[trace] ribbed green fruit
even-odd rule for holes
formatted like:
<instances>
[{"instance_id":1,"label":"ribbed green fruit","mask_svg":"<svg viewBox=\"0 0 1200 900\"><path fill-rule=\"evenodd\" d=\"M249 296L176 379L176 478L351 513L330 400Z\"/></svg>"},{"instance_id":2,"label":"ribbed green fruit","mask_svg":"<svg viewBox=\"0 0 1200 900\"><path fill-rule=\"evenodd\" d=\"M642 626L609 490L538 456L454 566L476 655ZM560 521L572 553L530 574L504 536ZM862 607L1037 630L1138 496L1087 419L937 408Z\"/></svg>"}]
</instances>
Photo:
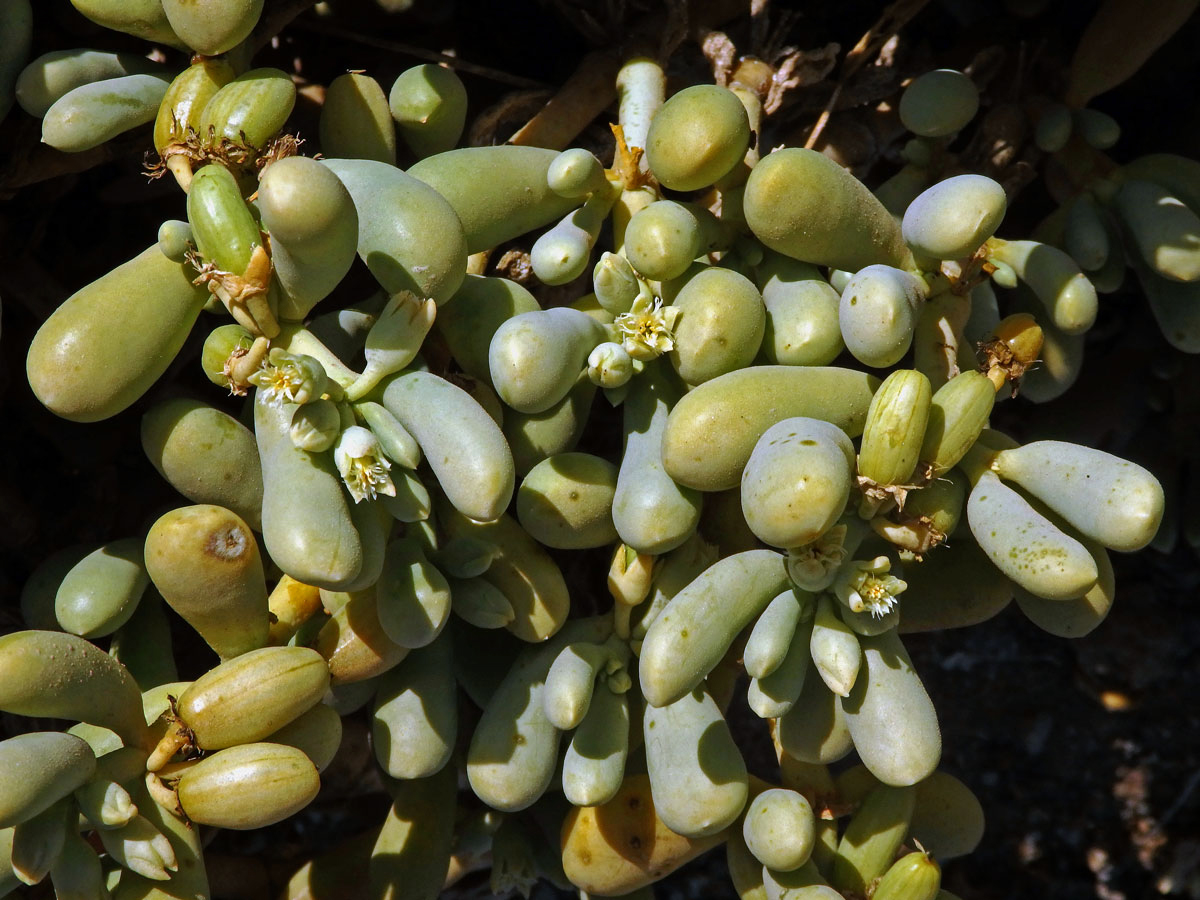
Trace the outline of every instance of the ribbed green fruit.
<instances>
[{"instance_id":1,"label":"ribbed green fruit","mask_svg":"<svg viewBox=\"0 0 1200 900\"><path fill-rule=\"evenodd\" d=\"M40 327L29 348L26 365L29 382L39 400L53 412L72 421L93 422L113 416L139 399L168 367L186 339L208 296L207 291L192 284L192 271L164 256L155 245L73 294Z\"/></svg>"},{"instance_id":2,"label":"ribbed green fruit","mask_svg":"<svg viewBox=\"0 0 1200 900\"><path fill-rule=\"evenodd\" d=\"M924 440L930 412L932 392L928 377L915 370L896 370L887 377L873 397L868 411L858 458L858 472L881 486L910 483Z\"/></svg>"},{"instance_id":3,"label":"ribbed green fruit","mask_svg":"<svg viewBox=\"0 0 1200 900\"><path fill-rule=\"evenodd\" d=\"M869 885L890 867L905 835L914 809L916 792L914 787L897 787L884 784L873 788L854 814L839 842L831 873L831 881L840 889L865 895Z\"/></svg>"},{"instance_id":4,"label":"ribbed green fruit","mask_svg":"<svg viewBox=\"0 0 1200 900\"><path fill-rule=\"evenodd\" d=\"M319 791L320 782L316 767L301 750L289 746L265 743L248 743L222 750L205 758L183 773L176 788L183 813L193 822L238 830L261 828L287 818L307 806Z\"/></svg>"},{"instance_id":5,"label":"ribbed green fruit","mask_svg":"<svg viewBox=\"0 0 1200 900\"><path fill-rule=\"evenodd\" d=\"M192 732L198 747L214 750L261 740L294 720L321 700L329 686L329 673L325 662L317 652L303 647L268 647L246 653L207 672L180 695L177 705L178 715Z\"/></svg>"},{"instance_id":6,"label":"ribbed green fruit","mask_svg":"<svg viewBox=\"0 0 1200 900\"><path fill-rule=\"evenodd\" d=\"M283 127L295 104L296 88L290 76L279 69L264 67L244 72L217 92L202 111L199 127L200 136L205 142L225 140L262 150Z\"/></svg>"}]
</instances>

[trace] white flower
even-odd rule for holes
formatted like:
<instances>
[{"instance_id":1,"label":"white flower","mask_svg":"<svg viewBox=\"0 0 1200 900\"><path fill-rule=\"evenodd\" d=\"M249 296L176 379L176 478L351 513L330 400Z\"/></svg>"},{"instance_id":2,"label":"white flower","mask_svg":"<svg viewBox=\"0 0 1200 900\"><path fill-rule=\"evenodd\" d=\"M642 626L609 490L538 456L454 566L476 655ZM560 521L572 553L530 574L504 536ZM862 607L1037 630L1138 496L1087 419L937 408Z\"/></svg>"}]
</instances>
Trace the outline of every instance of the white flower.
<instances>
[{"instance_id":1,"label":"white flower","mask_svg":"<svg viewBox=\"0 0 1200 900\"><path fill-rule=\"evenodd\" d=\"M635 300L629 312L618 315L614 324L623 338L624 349L633 359L648 361L674 348L673 329L681 311L671 306L664 307L661 300L643 292Z\"/></svg>"},{"instance_id":2,"label":"white flower","mask_svg":"<svg viewBox=\"0 0 1200 900\"><path fill-rule=\"evenodd\" d=\"M832 527L814 541L805 545L789 549L786 562L789 576L795 585L802 590L812 592L824 590L831 584L835 573L844 560L846 553L844 545L847 533L847 525L841 524Z\"/></svg>"},{"instance_id":3,"label":"white flower","mask_svg":"<svg viewBox=\"0 0 1200 900\"><path fill-rule=\"evenodd\" d=\"M333 451L335 464L349 491L357 504L364 499L374 499L380 494L396 497L396 490L389 473L391 463L383 456L379 441L373 433L364 427L355 425L347 428L342 432Z\"/></svg>"},{"instance_id":4,"label":"white flower","mask_svg":"<svg viewBox=\"0 0 1200 900\"><path fill-rule=\"evenodd\" d=\"M327 377L319 361L309 356L289 353L279 348L273 348L262 367L248 376L247 380L262 390L262 401L277 408L286 402L304 404L319 398L325 392Z\"/></svg>"},{"instance_id":5,"label":"white flower","mask_svg":"<svg viewBox=\"0 0 1200 900\"><path fill-rule=\"evenodd\" d=\"M854 612L869 611L874 618L881 618L894 608L898 597L907 587L906 582L890 574L890 560L885 556L880 556L870 561L856 560L838 575L834 585L834 591L840 601Z\"/></svg>"}]
</instances>

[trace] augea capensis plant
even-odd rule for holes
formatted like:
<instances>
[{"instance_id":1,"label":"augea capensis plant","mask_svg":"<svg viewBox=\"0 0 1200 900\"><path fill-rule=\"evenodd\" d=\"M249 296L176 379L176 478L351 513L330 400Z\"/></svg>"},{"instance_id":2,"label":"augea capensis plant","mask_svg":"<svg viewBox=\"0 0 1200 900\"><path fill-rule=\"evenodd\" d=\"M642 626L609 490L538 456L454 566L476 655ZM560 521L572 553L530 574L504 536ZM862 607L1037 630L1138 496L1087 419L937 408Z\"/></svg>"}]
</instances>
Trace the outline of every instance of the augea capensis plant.
<instances>
[{"instance_id":1,"label":"augea capensis plant","mask_svg":"<svg viewBox=\"0 0 1200 900\"><path fill-rule=\"evenodd\" d=\"M300 812L316 795L349 713L368 708L375 761L393 804L384 823L344 852L369 897L430 897L489 858L497 891L545 877L598 896L640 892L696 855L722 844L741 897L940 898L940 865L979 843L984 814L967 784L940 770L939 718L902 643L906 633L979 624L1012 602L1049 633L1080 637L1104 620L1115 594L1109 551L1134 552L1153 540L1163 514L1164 490L1147 470L1098 450L1054 440L1022 445L989 427L995 401L1020 389L1047 341L1074 341L1092 325L1114 258L1134 266L1171 341L1187 350L1198 320L1162 319L1200 279L1199 164L1161 154L1103 170L1043 226L1045 242L1003 237L1006 189L984 174L935 177L953 138L976 117L979 94L966 74L942 69L915 79L898 99L909 142L904 169L875 191L814 149L760 145L771 80L729 77L666 94L661 62L631 54L618 71L614 164L578 147L460 146L468 97L453 70L425 64L405 71L389 90L362 71L339 76L325 92L318 159L285 132L296 94L287 72L251 66L246 48L264 4L223 0L198 17L191 3L73 0L96 23L193 54L182 68L95 50L56 51L27 62L30 6L0 3L0 99L42 119L44 142L73 153L153 122L154 173L178 182L180 219L165 222L144 251L73 294L41 327L27 353L28 382L43 405L68 420L93 423L124 412L160 379L206 310L230 318L208 331L200 362L214 390L246 398L241 420L197 399L164 399L146 408L140 438L151 464L192 504L164 513L145 534L54 554L38 567L20 597L27 630L0 636L0 710L80 724L0 740L0 894L49 877L60 897L208 897L201 828L258 829ZM1110 144L1107 123L1086 108L1087 37L1069 114L1046 108L1036 130L1047 153ZM488 251L519 238L541 284L568 284L590 271L592 294L552 307L516 281L483 274ZM750 775L724 710L740 691L776 746L780 784ZM178 616L221 661L194 681L179 683L167 616ZM595 402L620 406L622 446L609 458L576 448ZM611 552L607 585L570 583L562 568L572 550ZM329 301L358 259L380 286L375 296ZM1038 304L1002 317L993 286L1022 291ZM1042 398L1069 388L1070 371L1054 371ZM301 869L285 896L315 896Z\"/></svg>"}]
</instances>

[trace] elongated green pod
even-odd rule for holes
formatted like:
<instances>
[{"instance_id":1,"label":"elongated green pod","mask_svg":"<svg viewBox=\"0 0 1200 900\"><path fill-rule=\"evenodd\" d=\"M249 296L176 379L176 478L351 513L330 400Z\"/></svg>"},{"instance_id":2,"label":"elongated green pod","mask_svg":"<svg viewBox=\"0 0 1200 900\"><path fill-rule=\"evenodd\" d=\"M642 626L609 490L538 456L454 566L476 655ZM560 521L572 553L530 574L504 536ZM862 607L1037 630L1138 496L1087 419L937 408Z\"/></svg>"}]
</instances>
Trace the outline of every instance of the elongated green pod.
<instances>
[{"instance_id":1,"label":"elongated green pod","mask_svg":"<svg viewBox=\"0 0 1200 900\"><path fill-rule=\"evenodd\" d=\"M991 468L1003 479L1018 485L1046 504L1082 533L1110 549L1127 552L1141 549L1153 539L1163 516L1164 498L1162 486L1152 473L1142 467L1102 451L1063 441L1037 441L1018 448L1003 450L995 457Z\"/></svg>"},{"instance_id":2,"label":"elongated green pod","mask_svg":"<svg viewBox=\"0 0 1200 900\"><path fill-rule=\"evenodd\" d=\"M686 384L699 384L750 364L759 351L765 327L766 314L761 295L749 279L733 270L712 266L690 277L671 303L680 312L674 333L674 346L668 355L672 365Z\"/></svg>"},{"instance_id":3,"label":"elongated green pod","mask_svg":"<svg viewBox=\"0 0 1200 900\"><path fill-rule=\"evenodd\" d=\"M788 584L783 557L773 551L751 550L728 557L711 566L672 599L652 623L643 642L639 663L640 680L644 696L651 706L660 707L672 703L689 694L718 664L736 637Z\"/></svg>"},{"instance_id":4,"label":"elongated green pod","mask_svg":"<svg viewBox=\"0 0 1200 900\"><path fill-rule=\"evenodd\" d=\"M396 164L396 135L388 100L382 88L374 78L360 72L348 72L337 77L328 86L319 121L319 133L322 150L331 158L374 160L392 166Z\"/></svg>"},{"instance_id":5,"label":"elongated green pod","mask_svg":"<svg viewBox=\"0 0 1200 900\"><path fill-rule=\"evenodd\" d=\"M447 497L462 514L479 521L490 521L500 515L511 500L515 479L511 452L499 427L471 396L445 379L428 372L410 371L385 381L382 403L416 439Z\"/></svg>"},{"instance_id":6,"label":"elongated green pod","mask_svg":"<svg viewBox=\"0 0 1200 900\"><path fill-rule=\"evenodd\" d=\"M743 206L748 226L765 246L799 260L854 272L876 263L903 268L911 259L898 223L860 181L828 157L809 149L789 148L766 155L754 168L746 184Z\"/></svg>"},{"instance_id":7,"label":"elongated green pod","mask_svg":"<svg viewBox=\"0 0 1200 900\"><path fill-rule=\"evenodd\" d=\"M854 747L839 697L830 690L822 678L807 677L799 696L789 710L782 715L778 722L777 733L780 744L789 755L806 763L819 764L833 763L846 756Z\"/></svg>"},{"instance_id":8,"label":"elongated green pod","mask_svg":"<svg viewBox=\"0 0 1200 900\"><path fill-rule=\"evenodd\" d=\"M242 193L233 175L223 165L204 166L193 178L187 200L188 218L198 251L206 261L214 263L222 270L241 276L248 268L254 248L263 244L263 239L259 226L242 197Z\"/></svg>"},{"instance_id":9,"label":"elongated green pod","mask_svg":"<svg viewBox=\"0 0 1200 900\"><path fill-rule=\"evenodd\" d=\"M1084 545L1092 556L1099 574L1096 583L1081 596L1067 600L1052 600L1039 597L1020 588L1015 590L1015 599L1023 614L1042 630L1059 637L1072 638L1085 636L1097 627L1108 615L1115 597L1115 580L1111 561L1105 549L1094 542L1085 540Z\"/></svg>"},{"instance_id":10,"label":"elongated green pod","mask_svg":"<svg viewBox=\"0 0 1200 900\"><path fill-rule=\"evenodd\" d=\"M371 588L350 595L350 599L330 617L318 633L314 647L326 661L329 667L331 682L334 687L365 681L382 674L400 663L408 654L408 649L393 642L382 629L379 620L375 590ZM362 699L364 704L371 694L370 689Z\"/></svg>"},{"instance_id":11,"label":"elongated green pod","mask_svg":"<svg viewBox=\"0 0 1200 900\"><path fill-rule=\"evenodd\" d=\"M919 307L923 301L924 291L918 279L910 273L890 266L873 265L858 271L845 285L839 302L839 327L847 348L855 358L867 365L878 368L887 368L899 361L909 349L917 323Z\"/></svg>"},{"instance_id":12,"label":"elongated green pod","mask_svg":"<svg viewBox=\"0 0 1200 900\"><path fill-rule=\"evenodd\" d=\"M1054 325L1068 335L1078 335L1090 329L1095 320L1098 306L1095 288L1071 258L1064 252L1054 247L1034 241L1003 241L992 237L986 244L987 258L1009 265L1013 269L1019 279L1027 284L1037 296L1049 314Z\"/></svg>"},{"instance_id":13,"label":"elongated green pod","mask_svg":"<svg viewBox=\"0 0 1200 900\"><path fill-rule=\"evenodd\" d=\"M106 636L120 627L132 616L149 581L142 557L141 539L128 538L109 543L87 555L72 567L59 586L55 600L55 618L63 630L89 639Z\"/></svg>"},{"instance_id":14,"label":"elongated green pod","mask_svg":"<svg viewBox=\"0 0 1200 900\"><path fill-rule=\"evenodd\" d=\"M91 149L128 130L153 121L170 80L154 74L134 74L82 85L64 94L46 112L42 121L42 141L55 149L66 152L79 152Z\"/></svg>"},{"instance_id":15,"label":"elongated green pod","mask_svg":"<svg viewBox=\"0 0 1200 900\"><path fill-rule=\"evenodd\" d=\"M749 851L766 867L778 872L791 872L803 866L811 857L815 836L815 820L813 810L808 800L801 794L789 789L771 788L757 795L749 804L743 824L743 838Z\"/></svg>"},{"instance_id":16,"label":"elongated green pod","mask_svg":"<svg viewBox=\"0 0 1200 900\"><path fill-rule=\"evenodd\" d=\"M502 145L498 146L461 148L426 157L411 167L408 174L430 186L447 200L461 221L469 254L486 250L561 218L576 205L576 201L556 195L548 186L546 174L557 155L556 151L534 147Z\"/></svg>"},{"instance_id":17,"label":"elongated green pod","mask_svg":"<svg viewBox=\"0 0 1200 900\"><path fill-rule=\"evenodd\" d=\"M798 625L805 615L806 609L811 615L811 605L815 602L813 597L805 592L798 592L793 588L787 588L775 597L757 618L748 638L743 653L743 662L748 675L754 678L762 678L779 668L787 654Z\"/></svg>"},{"instance_id":18,"label":"elongated green pod","mask_svg":"<svg viewBox=\"0 0 1200 900\"><path fill-rule=\"evenodd\" d=\"M53 412L72 421L93 422L110 417L130 406L158 379L181 348L209 293L191 283L191 270L165 257L154 245L72 295L40 327L31 344L26 363L29 382L39 400Z\"/></svg>"},{"instance_id":19,"label":"elongated green pod","mask_svg":"<svg viewBox=\"0 0 1200 900\"><path fill-rule=\"evenodd\" d=\"M141 424L141 441L144 452L154 467L176 490L195 503L222 506L234 512L258 532L261 528L262 484L261 464L253 432L229 415L207 404L184 398L178 398L157 403L144 414Z\"/></svg>"},{"instance_id":20,"label":"elongated green pod","mask_svg":"<svg viewBox=\"0 0 1200 900\"><path fill-rule=\"evenodd\" d=\"M872 399L868 412L858 458L858 471L864 476L881 485L903 484L910 481L923 443L929 416L932 392L928 377L915 370L896 370L886 378Z\"/></svg>"},{"instance_id":21,"label":"elongated green pod","mask_svg":"<svg viewBox=\"0 0 1200 900\"><path fill-rule=\"evenodd\" d=\"M862 653L858 637L835 613L832 599L826 594L818 598L813 628L810 638L810 652L818 673L832 692L842 697L848 697L857 680L862 662Z\"/></svg>"},{"instance_id":22,"label":"elongated green pod","mask_svg":"<svg viewBox=\"0 0 1200 900\"><path fill-rule=\"evenodd\" d=\"M290 76L279 69L264 67L246 71L218 91L202 111L199 129L202 140L208 143L226 141L260 150L283 128L295 104L296 88Z\"/></svg>"},{"instance_id":23,"label":"elongated green pod","mask_svg":"<svg viewBox=\"0 0 1200 900\"><path fill-rule=\"evenodd\" d=\"M607 803L594 807L574 808L568 813L562 827L563 869L571 883L595 895L624 895L649 885L722 841L726 832L700 838L684 837L671 830L656 812L649 776L636 774L627 776L617 794Z\"/></svg>"},{"instance_id":24,"label":"elongated green pod","mask_svg":"<svg viewBox=\"0 0 1200 900\"><path fill-rule=\"evenodd\" d=\"M538 301L523 286L507 279L467 274L451 302L440 308L434 328L445 340L453 356L466 373L491 385L491 375L488 356L492 337L503 322L517 315L539 309Z\"/></svg>"},{"instance_id":25,"label":"elongated green pod","mask_svg":"<svg viewBox=\"0 0 1200 900\"><path fill-rule=\"evenodd\" d=\"M904 213L902 228L904 240L919 260L935 264L942 260L956 260L971 256L998 228L1006 212L1007 200L1003 186L984 175L965 174L951 177L932 186L915 198Z\"/></svg>"},{"instance_id":26,"label":"elongated green pod","mask_svg":"<svg viewBox=\"0 0 1200 900\"><path fill-rule=\"evenodd\" d=\"M702 683L666 705L646 707L643 722L647 769L650 779L656 813L671 830L685 837L700 838L717 834L737 820L747 802L748 782L745 764L719 708Z\"/></svg>"},{"instance_id":27,"label":"elongated green pod","mask_svg":"<svg viewBox=\"0 0 1200 900\"><path fill-rule=\"evenodd\" d=\"M489 367L492 384L506 404L519 412L537 413L546 411L568 393L586 364L588 355L595 346L608 338L605 329L594 319L580 311L564 307L523 313L503 322L493 335L489 350Z\"/></svg>"},{"instance_id":28,"label":"elongated green pod","mask_svg":"<svg viewBox=\"0 0 1200 900\"><path fill-rule=\"evenodd\" d=\"M960 373L938 388L931 398L924 437L919 454L921 464L927 468L929 477L937 478L955 466L975 442L990 416L996 393L993 385L983 373L973 370Z\"/></svg>"},{"instance_id":29,"label":"elongated green pod","mask_svg":"<svg viewBox=\"0 0 1200 900\"><path fill-rule=\"evenodd\" d=\"M133 74L149 74L161 70L161 66L140 55L79 48L50 51L29 62L20 72L15 81L16 102L31 116L41 119L54 103L71 90L86 84ZM6 36L15 36L19 30L6 31Z\"/></svg>"},{"instance_id":30,"label":"elongated green pod","mask_svg":"<svg viewBox=\"0 0 1200 900\"><path fill-rule=\"evenodd\" d=\"M843 430L825 421L803 417L786 418L768 428L756 444L741 477L741 505L747 523L756 536L765 543L784 548L800 546L816 540L834 525L845 509L854 477L854 448Z\"/></svg>"},{"instance_id":31,"label":"elongated green pod","mask_svg":"<svg viewBox=\"0 0 1200 900\"><path fill-rule=\"evenodd\" d=\"M446 764L454 747L457 731L457 703L451 644L448 636L442 636L427 647L412 652L396 667L381 677L372 712L372 742L377 760L390 777L404 779L425 778L441 770Z\"/></svg>"},{"instance_id":32,"label":"elongated green pod","mask_svg":"<svg viewBox=\"0 0 1200 900\"><path fill-rule=\"evenodd\" d=\"M457 778L454 766L445 766L437 773L424 778L399 781L389 779L384 782L393 803L371 850L369 866L370 896L379 900L434 900L440 895L450 866L455 840Z\"/></svg>"},{"instance_id":33,"label":"elongated green pod","mask_svg":"<svg viewBox=\"0 0 1200 900\"><path fill-rule=\"evenodd\" d=\"M406 537L388 544L383 569L375 588L380 625L391 640L401 646L411 649L428 645L439 635L450 613L451 593L445 576L427 558L421 545L415 538Z\"/></svg>"},{"instance_id":34,"label":"elongated green pod","mask_svg":"<svg viewBox=\"0 0 1200 900\"><path fill-rule=\"evenodd\" d=\"M1008 578L997 578L988 558L971 539L963 538L954 542L954 551L947 553L937 552L929 554L919 563L906 563L904 576L907 584L900 610L900 633L908 633L970 626L988 620L1001 612L1013 600L1014 586ZM1046 601L1056 603L1074 601Z\"/></svg>"},{"instance_id":35,"label":"elongated green pod","mask_svg":"<svg viewBox=\"0 0 1200 900\"><path fill-rule=\"evenodd\" d=\"M812 624L808 622L801 625L785 656L780 665L767 675L752 680L747 692L747 700L750 707L760 718L775 719L786 714L799 698L808 675L810 658L809 641Z\"/></svg>"},{"instance_id":36,"label":"elongated green pod","mask_svg":"<svg viewBox=\"0 0 1200 900\"><path fill-rule=\"evenodd\" d=\"M313 453L296 447L287 433L295 408L294 404L268 402L263 391L258 391L255 400L255 431L263 473L263 502L262 521L264 545L270 557L283 571L303 583L338 591L356 580L364 566L363 539L356 527L349 508L349 499L329 453Z\"/></svg>"},{"instance_id":37,"label":"elongated green pod","mask_svg":"<svg viewBox=\"0 0 1200 900\"><path fill-rule=\"evenodd\" d=\"M508 812L520 811L533 804L548 787L554 775L560 733L546 716L543 699L546 679L554 660L565 646L573 641L606 639L612 624L601 618L572 621L548 642L524 650L488 702L471 740L467 758L467 777L475 794L491 807Z\"/></svg>"},{"instance_id":38,"label":"elongated green pod","mask_svg":"<svg viewBox=\"0 0 1200 900\"><path fill-rule=\"evenodd\" d=\"M465 86L452 67L424 64L407 69L398 76L388 95L389 108L401 138L419 159L452 149L461 136L465 124L468 102Z\"/></svg>"},{"instance_id":39,"label":"elongated green pod","mask_svg":"<svg viewBox=\"0 0 1200 900\"><path fill-rule=\"evenodd\" d=\"M281 319L298 321L304 319L315 305L335 288L349 270L357 252L360 226L358 213L350 193L331 169L309 158L296 156L278 160L266 168L260 176L257 205L271 240L271 253L275 276L283 290L278 313Z\"/></svg>"},{"instance_id":40,"label":"elongated green pod","mask_svg":"<svg viewBox=\"0 0 1200 900\"><path fill-rule=\"evenodd\" d=\"M612 503L612 519L621 540L639 552L657 555L678 547L694 531L699 519L701 496L694 489L679 485L664 471L661 452L663 434L671 407L677 400L677 392L664 377L660 363L651 363L631 384L623 405L624 452L622 456Z\"/></svg>"},{"instance_id":41,"label":"elongated green pod","mask_svg":"<svg viewBox=\"0 0 1200 900\"><path fill-rule=\"evenodd\" d=\"M503 515L491 522L474 521L453 511L444 511L439 507L439 520L450 537L473 537L493 544L500 551L485 573L480 577L501 591L510 604L514 614L513 620L504 627L523 640L534 642L542 641L557 631L567 619L570 603L568 590L562 573L555 562L520 526L513 518Z\"/></svg>"},{"instance_id":42,"label":"elongated green pod","mask_svg":"<svg viewBox=\"0 0 1200 900\"><path fill-rule=\"evenodd\" d=\"M265 743L249 743L221 750L201 760L182 774L176 788L181 809L192 822L237 830L260 828L281 821L302 809L316 796L320 786L319 776L314 765L302 751L294 747Z\"/></svg>"},{"instance_id":43,"label":"elongated green pod","mask_svg":"<svg viewBox=\"0 0 1200 900\"><path fill-rule=\"evenodd\" d=\"M266 645L269 628L269 615L262 559L251 528L231 511L209 504L176 509L160 517L151 528L145 543L146 570L167 603L193 627L222 658L227 659Z\"/></svg>"},{"instance_id":44,"label":"elongated green pod","mask_svg":"<svg viewBox=\"0 0 1200 900\"><path fill-rule=\"evenodd\" d=\"M630 718L627 693L618 693L605 681L596 686L586 713L579 724L564 755L562 781L564 796L574 806L596 806L606 803L614 797L621 788L629 746Z\"/></svg>"},{"instance_id":45,"label":"elongated green pod","mask_svg":"<svg viewBox=\"0 0 1200 900\"><path fill-rule=\"evenodd\" d=\"M523 480L517 492L517 516L521 524L533 538L546 546L561 549L584 549L607 545L618 538L612 516L612 507L618 473L616 466L597 456L574 452L552 456L534 466Z\"/></svg>"},{"instance_id":46,"label":"elongated green pod","mask_svg":"<svg viewBox=\"0 0 1200 900\"><path fill-rule=\"evenodd\" d=\"M180 695L177 706L178 716L192 733L195 744L202 749L215 750L261 740L294 720L321 700L329 686L329 673L324 660L316 651L301 647L268 647L246 653L218 666L199 678Z\"/></svg>"},{"instance_id":47,"label":"elongated green pod","mask_svg":"<svg viewBox=\"0 0 1200 900\"><path fill-rule=\"evenodd\" d=\"M832 362L844 348L838 320L839 295L813 266L769 250L755 270L755 281L761 291L766 313L766 320L761 350L771 364L814 366L825 366Z\"/></svg>"},{"instance_id":48,"label":"elongated green pod","mask_svg":"<svg viewBox=\"0 0 1200 900\"><path fill-rule=\"evenodd\" d=\"M910 853L895 861L882 876L875 887L872 897L881 900L935 900L939 892L941 874L939 865L931 856L930 851Z\"/></svg>"},{"instance_id":49,"label":"elongated green pod","mask_svg":"<svg viewBox=\"0 0 1200 900\"><path fill-rule=\"evenodd\" d=\"M55 890L57 900L88 900L104 896L104 875L98 854L74 829L68 829L58 858L52 865L49 874ZM0 895L4 885L0 884Z\"/></svg>"},{"instance_id":50,"label":"elongated green pod","mask_svg":"<svg viewBox=\"0 0 1200 900\"><path fill-rule=\"evenodd\" d=\"M874 775L886 784L900 786L915 784L935 769L941 755L941 738L936 712L894 628L876 636L859 636L863 657L863 667L849 695L842 702L847 724L860 757Z\"/></svg>"},{"instance_id":51,"label":"elongated green pod","mask_svg":"<svg viewBox=\"0 0 1200 900\"><path fill-rule=\"evenodd\" d=\"M1006 485L992 471L984 471L975 483L967 502L968 522L979 546L998 569L1014 582L1032 593L1047 599L1069 600L1081 596L1096 582L1098 574L1094 560L1081 543L1063 532L1037 511L1017 492Z\"/></svg>"},{"instance_id":52,"label":"elongated green pod","mask_svg":"<svg viewBox=\"0 0 1200 900\"><path fill-rule=\"evenodd\" d=\"M148 739L148 730L142 714L140 692L135 681L120 663L89 642L73 635L44 631L22 631L0 636L0 709L17 715L70 719L110 728L129 746L143 746Z\"/></svg>"},{"instance_id":53,"label":"elongated green pod","mask_svg":"<svg viewBox=\"0 0 1200 900\"><path fill-rule=\"evenodd\" d=\"M902 93L898 111L902 124L915 134L927 137L945 137L953 134L968 124L978 110L980 92L968 75L954 69L937 69L923 74L912 80Z\"/></svg>"},{"instance_id":54,"label":"elongated green pod","mask_svg":"<svg viewBox=\"0 0 1200 900\"><path fill-rule=\"evenodd\" d=\"M17 825L38 815L88 782L96 772L96 758L88 744L76 736L60 732L31 732L0 741L0 829Z\"/></svg>"},{"instance_id":55,"label":"elongated green pod","mask_svg":"<svg viewBox=\"0 0 1200 900\"><path fill-rule=\"evenodd\" d=\"M756 366L717 377L687 393L671 411L663 434L662 457L665 471L679 483L705 491L723 490L736 487L757 441L770 426L786 418L798 416L820 419L834 424L852 438L861 433L872 394L879 382L865 373L833 367Z\"/></svg>"},{"instance_id":56,"label":"elongated green pod","mask_svg":"<svg viewBox=\"0 0 1200 900\"><path fill-rule=\"evenodd\" d=\"M967 855L979 845L984 833L984 812L979 800L967 785L949 773L937 771L917 785L914 808L909 827L909 837L920 843L927 853L943 861Z\"/></svg>"},{"instance_id":57,"label":"elongated green pod","mask_svg":"<svg viewBox=\"0 0 1200 900\"><path fill-rule=\"evenodd\" d=\"M841 890L865 894L868 885L890 867L907 831L915 805L916 789L909 786L892 786L885 784L873 787L853 816L839 843L831 874L832 883Z\"/></svg>"}]
</instances>

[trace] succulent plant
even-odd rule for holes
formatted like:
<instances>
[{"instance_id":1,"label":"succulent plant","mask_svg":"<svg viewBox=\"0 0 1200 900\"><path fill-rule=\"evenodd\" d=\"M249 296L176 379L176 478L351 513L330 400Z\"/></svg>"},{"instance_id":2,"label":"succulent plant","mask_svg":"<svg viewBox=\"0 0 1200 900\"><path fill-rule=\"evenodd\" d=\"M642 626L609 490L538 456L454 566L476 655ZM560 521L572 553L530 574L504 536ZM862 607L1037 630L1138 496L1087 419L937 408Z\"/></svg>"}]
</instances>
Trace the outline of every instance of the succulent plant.
<instances>
[{"instance_id":1,"label":"succulent plant","mask_svg":"<svg viewBox=\"0 0 1200 900\"><path fill-rule=\"evenodd\" d=\"M263 3L75 2L96 23L194 54L178 71L108 51L54 51L25 64L27 3L1 5L0 95L41 119L45 143L78 154L153 121L154 173L172 172L176 214L140 254L77 290L41 326L26 353L29 385L49 411L77 423L104 421L138 403L179 360L243 401L157 397L141 421L141 443L152 466L191 504L158 514L146 533L53 555L34 572L20 600L28 629L0 636L0 711L82 724L0 740L0 893L49 877L60 896L209 896L199 826L253 830L299 814L317 795L350 715L368 706L375 777L389 792L390 813L345 859L370 866L366 897L431 897L490 854L493 887L544 877L599 896L634 893L721 843L739 895L934 900L944 863L979 843L983 811L967 784L942 771L939 718L901 635L982 623L1012 601L1050 634L1080 637L1103 621L1115 594L1110 552L1136 552L1155 540L1169 497L1154 473L1108 452L1062 441L1019 442L987 426L1045 353L1041 400L1067 391L1109 284L1132 266L1171 345L1200 352L1200 318L1188 307L1200 279L1200 163L1163 153L1104 165L1109 123L1079 106L1041 108L1036 143L1075 172L1074 192L1034 235L1004 237L1009 187L983 173L950 173L953 143L980 109L980 90L967 74L942 68L919 76L895 99L909 142L902 170L874 191L827 153L761 143L787 73L772 69L757 88L723 74L664 96L664 61L630 53L605 83L619 99L611 166L587 147L461 146L468 92L451 68L418 65L387 85L354 70L325 88L315 158L288 132L298 92L291 73L251 64ZM751 773L725 712L741 691L777 751L779 784ZM526 252L533 291L487 268L489 252L515 241ZM190 682L177 682L176 649L181 644L217 663ZM606 586L592 571L596 549L612 560ZM992 285L1019 298L1003 318Z\"/></svg>"}]
</instances>

